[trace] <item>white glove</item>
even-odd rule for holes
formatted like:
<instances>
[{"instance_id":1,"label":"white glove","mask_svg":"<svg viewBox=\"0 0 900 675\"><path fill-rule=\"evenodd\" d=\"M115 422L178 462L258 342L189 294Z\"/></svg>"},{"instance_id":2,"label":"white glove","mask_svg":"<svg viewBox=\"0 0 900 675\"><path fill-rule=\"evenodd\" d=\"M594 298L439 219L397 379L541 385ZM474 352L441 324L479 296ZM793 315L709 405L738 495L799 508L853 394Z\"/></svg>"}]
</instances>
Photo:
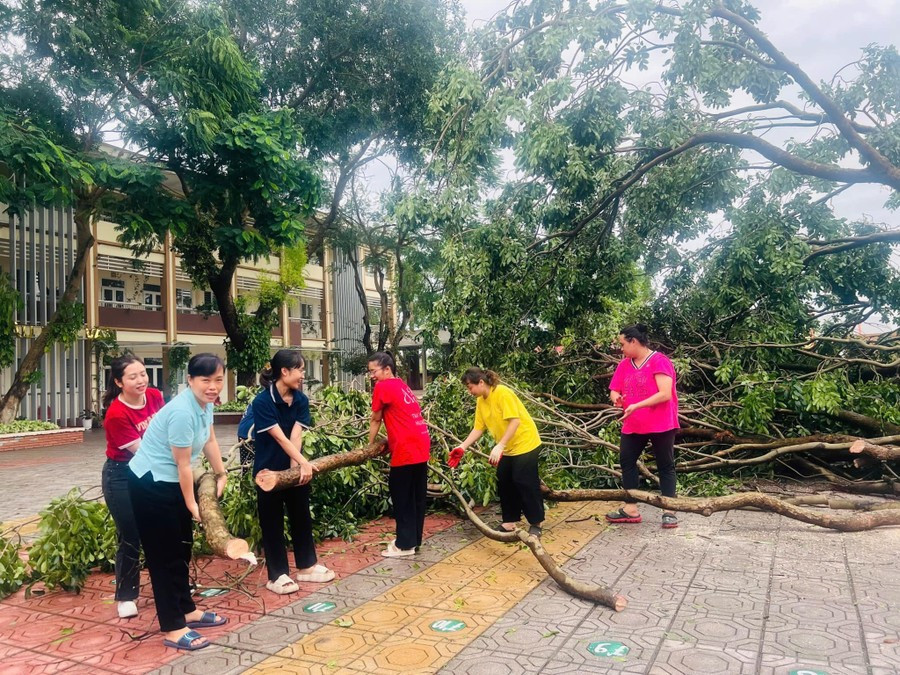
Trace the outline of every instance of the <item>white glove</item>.
<instances>
[{"instance_id":1,"label":"white glove","mask_svg":"<svg viewBox=\"0 0 900 675\"><path fill-rule=\"evenodd\" d=\"M498 443L492 450L489 457L489 461L492 466L497 466L502 456L506 446L502 443Z\"/></svg>"}]
</instances>

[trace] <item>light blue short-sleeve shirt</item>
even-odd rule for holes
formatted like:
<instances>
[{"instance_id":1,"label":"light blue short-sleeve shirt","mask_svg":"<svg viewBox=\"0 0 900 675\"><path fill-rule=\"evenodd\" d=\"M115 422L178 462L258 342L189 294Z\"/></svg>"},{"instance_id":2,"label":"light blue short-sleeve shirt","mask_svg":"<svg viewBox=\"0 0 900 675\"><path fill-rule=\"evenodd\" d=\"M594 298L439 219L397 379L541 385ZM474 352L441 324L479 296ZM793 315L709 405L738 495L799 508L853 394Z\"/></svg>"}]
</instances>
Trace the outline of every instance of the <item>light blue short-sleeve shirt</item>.
<instances>
[{"instance_id":1,"label":"light blue short-sleeve shirt","mask_svg":"<svg viewBox=\"0 0 900 675\"><path fill-rule=\"evenodd\" d=\"M129 463L130 470L138 477L142 477L150 470L155 481L170 482L178 482L178 471L172 452L172 447L191 447L191 462L195 460L208 440L213 419L213 404L200 405L190 388L187 388L168 403L153 417L144 435L138 450Z\"/></svg>"}]
</instances>

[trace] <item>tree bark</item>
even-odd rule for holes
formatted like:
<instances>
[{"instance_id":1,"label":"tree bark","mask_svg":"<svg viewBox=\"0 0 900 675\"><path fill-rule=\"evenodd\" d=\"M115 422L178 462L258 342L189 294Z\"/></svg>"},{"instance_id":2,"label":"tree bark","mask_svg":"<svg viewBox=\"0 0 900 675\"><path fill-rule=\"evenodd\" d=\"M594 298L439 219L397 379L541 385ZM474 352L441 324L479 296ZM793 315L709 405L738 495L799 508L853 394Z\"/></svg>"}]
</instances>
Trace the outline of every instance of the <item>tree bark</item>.
<instances>
[{"instance_id":1,"label":"tree bark","mask_svg":"<svg viewBox=\"0 0 900 675\"><path fill-rule=\"evenodd\" d=\"M544 498L556 501L622 501L627 497L661 508L676 511L696 513L709 516L717 512L752 507L825 528L846 532L864 531L884 526L900 525L900 510L890 510L839 515L816 512L796 506L782 499L759 493L743 493L710 498L667 497L639 490L603 490L579 489L556 491L543 487Z\"/></svg>"},{"instance_id":2,"label":"tree bark","mask_svg":"<svg viewBox=\"0 0 900 675\"><path fill-rule=\"evenodd\" d=\"M313 479L317 473L322 473L343 467L359 465L384 453L387 448L387 442L380 438L371 445L348 452L320 457L310 461L314 469ZM265 492L277 491L298 485L301 473L300 467L294 467L283 471L277 471L263 470L258 473L255 479L256 484Z\"/></svg>"},{"instance_id":3,"label":"tree bark","mask_svg":"<svg viewBox=\"0 0 900 675\"><path fill-rule=\"evenodd\" d=\"M249 545L245 540L232 537L228 530L216 493L216 479L214 473L207 472L202 475L197 483L197 491L198 505L207 541L217 555L234 560L246 556L249 552Z\"/></svg>"},{"instance_id":4,"label":"tree bark","mask_svg":"<svg viewBox=\"0 0 900 675\"><path fill-rule=\"evenodd\" d=\"M31 345L15 374L12 385L0 401L0 423L9 423L16 419L21 402L31 386L30 377L37 371L41 360L50 346L50 337L55 326L61 322L60 307L74 303L85 272L87 261L87 254L94 241L91 231L91 223L95 213L98 192L92 191L75 206L74 220L76 228L76 246L74 263L67 279L63 292L57 301L56 310Z\"/></svg>"},{"instance_id":5,"label":"tree bark","mask_svg":"<svg viewBox=\"0 0 900 675\"><path fill-rule=\"evenodd\" d=\"M876 445L864 439L859 439L852 444L849 449L850 453L857 454L862 453L884 462L893 462L900 461L900 446L890 445Z\"/></svg>"}]
</instances>

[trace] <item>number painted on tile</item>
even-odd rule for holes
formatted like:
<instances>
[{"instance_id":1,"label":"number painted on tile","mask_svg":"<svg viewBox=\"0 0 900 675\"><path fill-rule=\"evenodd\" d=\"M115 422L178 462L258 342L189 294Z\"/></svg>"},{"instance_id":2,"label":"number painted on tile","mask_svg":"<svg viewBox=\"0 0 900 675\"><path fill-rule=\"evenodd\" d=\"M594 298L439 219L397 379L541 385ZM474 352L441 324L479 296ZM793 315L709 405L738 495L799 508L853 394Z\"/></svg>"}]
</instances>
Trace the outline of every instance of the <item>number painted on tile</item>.
<instances>
[{"instance_id":1,"label":"number painted on tile","mask_svg":"<svg viewBox=\"0 0 900 675\"><path fill-rule=\"evenodd\" d=\"M440 632L455 632L461 630L467 626L464 622L457 620L444 619L444 620L435 621L430 625L431 629Z\"/></svg>"},{"instance_id":2,"label":"number painted on tile","mask_svg":"<svg viewBox=\"0 0 900 675\"><path fill-rule=\"evenodd\" d=\"M328 612L336 607L335 603L329 602L318 602L307 605L303 607L303 611L309 613L317 613Z\"/></svg>"},{"instance_id":3,"label":"number painted on tile","mask_svg":"<svg viewBox=\"0 0 900 675\"><path fill-rule=\"evenodd\" d=\"M589 652L596 656L607 657L623 657L627 655L630 649L622 643L616 642L593 642L588 647Z\"/></svg>"}]
</instances>

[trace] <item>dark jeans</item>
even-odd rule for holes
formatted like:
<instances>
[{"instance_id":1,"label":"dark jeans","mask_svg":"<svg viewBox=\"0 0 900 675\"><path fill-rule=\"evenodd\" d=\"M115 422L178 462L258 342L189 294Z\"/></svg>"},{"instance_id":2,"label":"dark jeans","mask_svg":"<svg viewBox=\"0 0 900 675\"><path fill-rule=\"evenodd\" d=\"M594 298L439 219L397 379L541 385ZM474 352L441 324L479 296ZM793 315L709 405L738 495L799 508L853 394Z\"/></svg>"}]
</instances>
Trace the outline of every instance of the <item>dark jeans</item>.
<instances>
[{"instance_id":1,"label":"dark jeans","mask_svg":"<svg viewBox=\"0 0 900 675\"><path fill-rule=\"evenodd\" d=\"M116 601L133 601L138 598L140 578L140 538L131 503L128 476L131 473L126 462L107 459L103 467L101 483L103 496L116 527L118 545L115 562L116 583L115 596Z\"/></svg>"},{"instance_id":2,"label":"dark jeans","mask_svg":"<svg viewBox=\"0 0 900 675\"><path fill-rule=\"evenodd\" d=\"M391 467L389 475L389 489L393 506L393 513L396 523L396 545L398 549L407 550L421 546L423 535L426 506L427 480L427 462Z\"/></svg>"},{"instance_id":3,"label":"dark jeans","mask_svg":"<svg viewBox=\"0 0 900 675\"><path fill-rule=\"evenodd\" d=\"M622 482L625 489L636 489L639 484L639 475L637 463L649 440L656 461L662 496L676 497L676 480L674 450L674 440L678 429L674 429L664 432L645 434L622 434L620 445L620 460L622 471ZM625 503L637 503L633 498L626 498Z\"/></svg>"},{"instance_id":4,"label":"dark jeans","mask_svg":"<svg viewBox=\"0 0 900 675\"><path fill-rule=\"evenodd\" d=\"M139 478L129 469L128 476L132 505L150 577L160 628L164 632L176 631L186 626L185 615L194 611L196 607L191 597L189 569L193 536L192 517L185 504L179 483L153 481L152 471Z\"/></svg>"},{"instance_id":5,"label":"dark jeans","mask_svg":"<svg viewBox=\"0 0 900 675\"><path fill-rule=\"evenodd\" d=\"M497 481L503 522L511 523L518 522L523 514L531 525L539 525L545 518L543 499L541 494L538 467L540 447L520 455L509 456L503 455L497 467Z\"/></svg>"},{"instance_id":6,"label":"dark jeans","mask_svg":"<svg viewBox=\"0 0 900 675\"><path fill-rule=\"evenodd\" d=\"M287 512L296 568L301 569L312 567L317 561L312 529L312 519L310 513L310 483L275 492L266 492L256 487L258 512L262 534L268 577L270 581L275 581L283 574L290 574L284 535L284 516Z\"/></svg>"}]
</instances>

